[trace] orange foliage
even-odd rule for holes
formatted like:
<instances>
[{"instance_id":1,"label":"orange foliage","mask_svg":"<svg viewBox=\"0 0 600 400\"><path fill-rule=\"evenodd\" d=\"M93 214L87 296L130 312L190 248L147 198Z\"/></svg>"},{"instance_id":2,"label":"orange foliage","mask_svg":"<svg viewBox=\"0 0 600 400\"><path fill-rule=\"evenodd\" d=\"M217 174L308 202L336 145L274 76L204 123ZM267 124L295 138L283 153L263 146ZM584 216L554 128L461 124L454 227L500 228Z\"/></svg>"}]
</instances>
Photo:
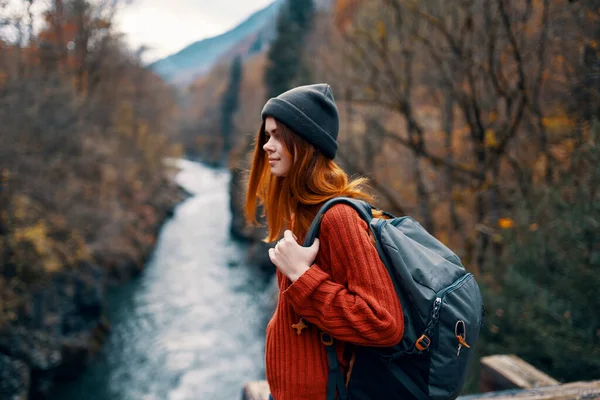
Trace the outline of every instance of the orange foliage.
<instances>
[{"instance_id":1,"label":"orange foliage","mask_svg":"<svg viewBox=\"0 0 600 400\"><path fill-rule=\"evenodd\" d=\"M514 227L514 222L511 218L507 217L506 217L498 220L498 226L503 229L509 229Z\"/></svg>"},{"instance_id":2,"label":"orange foliage","mask_svg":"<svg viewBox=\"0 0 600 400\"><path fill-rule=\"evenodd\" d=\"M88 41L92 31L96 33L104 31L107 32L111 27L111 22L101 18L92 18L86 11L76 15L61 15L57 13L56 9L50 9L44 13L45 27L41 30L37 36L37 43L47 46L50 45L59 57L59 62L65 67L72 71L79 69L87 51ZM29 54L29 59L34 61L41 47L33 46L27 49ZM85 87L85 82L81 82L88 77L81 76L73 83L81 88Z\"/></svg>"},{"instance_id":3,"label":"orange foliage","mask_svg":"<svg viewBox=\"0 0 600 400\"><path fill-rule=\"evenodd\" d=\"M340 29L344 30L350 25L355 14L357 9L361 4L367 2L364 0L337 0L334 9L334 19L336 26Z\"/></svg>"}]
</instances>

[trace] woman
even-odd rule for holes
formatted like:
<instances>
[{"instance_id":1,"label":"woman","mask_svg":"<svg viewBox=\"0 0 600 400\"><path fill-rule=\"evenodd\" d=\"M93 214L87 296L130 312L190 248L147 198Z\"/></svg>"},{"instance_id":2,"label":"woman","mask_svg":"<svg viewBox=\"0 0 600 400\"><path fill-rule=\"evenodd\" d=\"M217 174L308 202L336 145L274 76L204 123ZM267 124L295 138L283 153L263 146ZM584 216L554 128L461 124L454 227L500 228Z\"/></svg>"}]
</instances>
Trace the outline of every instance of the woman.
<instances>
[{"instance_id":1,"label":"woman","mask_svg":"<svg viewBox=\"0 0 600 400\"><path fill-rule=\"evenodd\" d=\"M334 338L339 362L347 383L351 374L352 344L371 346L391 346L400 342L404 330L402 309L389 276L372 242L368 226L349 205L336 205L326 212L322 220L318 238L311 247L304 248L301 244L315 215L324 202L334 197L343 196L371 200L363 190L364 179L349 181L348 176L335 164L339 118L331 88L325 83L294 88L267 102L262 111L262 124L257 138L246 201L246 219L256 225L256 211L259 203L263 206L268 227L267 242L279 241L268 253L276 268L279 293L277 308L267 327L266 336L266 376L274 400L325 400L327 391L328 363L325 346L321 341L320 331L327 332Z\"/></svg>"}]
</instances>

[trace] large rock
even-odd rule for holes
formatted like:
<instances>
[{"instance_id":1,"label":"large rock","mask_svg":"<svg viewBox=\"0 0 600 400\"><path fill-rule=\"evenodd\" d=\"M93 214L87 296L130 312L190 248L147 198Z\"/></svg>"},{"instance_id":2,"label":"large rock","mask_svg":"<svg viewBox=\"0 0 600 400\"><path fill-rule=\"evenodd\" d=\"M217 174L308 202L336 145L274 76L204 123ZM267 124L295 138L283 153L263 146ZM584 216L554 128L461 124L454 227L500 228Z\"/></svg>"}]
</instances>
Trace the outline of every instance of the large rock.
<instances>
[{"instance_id":1,"label":"large rock","mask_svg":"<svg viewBox=\"0 0 600 400\"><path fill-rule=\"evenodd\" d=\"M229 183L231 222L230 231L232 236L238 240L251 241L255 240L256 234L254 230L247 226L244 215L244 209L246 192L245 173L239 168L232 168L230 171L231 177Z\"/></svg>"},{"instance_id":2,"label":"large rock","mask_svg":"<svg viewBox=\"0 0 600 400\"><path fill-rule=\"evenodd\" d=\"M109 322L104 318L100 318L97 322L96 326L91 330L82 331L77 334L66 336L61 339L61 354L63 361L53 372L53 378L60 380L71 380L76 378L92 359L95 354L99 351L107 336L110 330Z\"/></svg>"},{"instance_id":3,"label":"large rock","mask_svg":"<svg viewBox=\"0 0 600 400\"><path fill-rule=\"evenodd\" d=\"M0 398L7 400L24 400L28 399L31 375L28 366L22 361L0 354Z\"/></svg>"},{"instance_id":4,"label":"large rock","mask_svg":"<svg viewBox=\"0 0 600 400\"><path fill-rule=\"evenodd\" d=\"M0 354L13 361L5 361L9 369L8 381L4 383L4 374L0 383L7 385L6 391L11 393L12 398L36 398L45 395L51 387L55 368L61 364L62 358L59 338L52 334L40 331L35 331L22 327L4 327L0 334Z\"/></svg>"},{"instance_id":5,"label":"large rock","mask_svg":"<svg viewBox=\"0 0 600 400\"><path fill-rule=\"evenodd\" d=\"M43 398L51 388L55 380L76 377L99 349L108 331L108 325L103 316L104 294L104 276L100 268L92 264L82 263L77 270L62 271L49 277L46 284L33 288L21 294L21 304L14 319L14 325L5 324L0 331L0 354L11 359L11 371L21 371L23 365L27 373L11 372L6 385L6 392L17 393L26 392L26 398ZM4 375L0 383L5 384ZM20 378L21 384L15 384Z\"/></svg>"},{"instance_id":6,"label":"large rock","mask_svg":"<svg viewBox=\"0 0 600 400\"><path fill-rule=\"evenodd\" d=\"M271 262L268 255L268 250L274 244L267 244L262 241L267 234L266 227L251 227L247 225L244 215L245 198L246 194L245 173L239 168L231 168L230 191L230 209L232 217L230 230L233 237L237 239L249 242L247 261L251 264L264 268L275 268Z\"/></svg>"},{"instance_id":7,"label":"large rock","mask_svg":"<svg viewBox=\"0 0 600 400\"><path fill-rule=\"evenodd\" d=\"M268 249L274 246L274 244L268 244L260 240L256 240L251 242L248 248L247 261L249 264L256 265L260 267L265 269L272 268L273 272L275 271L275 267L271 261L268 254Z\"/></svg>"},{"instance_id":8,"label":"large rock","mask_svg":"<svg viewBox=\"0 0 600 400\"><path fill-rule=\"evenodd\" d=\"M59 365L62 360L60 348L60 341L54 336L48 333L40 331L34 331L21 327L5 327L0 332L0 353L22 361L33 369L42 370L49 370Z\"/></svg>"}]
</instances>

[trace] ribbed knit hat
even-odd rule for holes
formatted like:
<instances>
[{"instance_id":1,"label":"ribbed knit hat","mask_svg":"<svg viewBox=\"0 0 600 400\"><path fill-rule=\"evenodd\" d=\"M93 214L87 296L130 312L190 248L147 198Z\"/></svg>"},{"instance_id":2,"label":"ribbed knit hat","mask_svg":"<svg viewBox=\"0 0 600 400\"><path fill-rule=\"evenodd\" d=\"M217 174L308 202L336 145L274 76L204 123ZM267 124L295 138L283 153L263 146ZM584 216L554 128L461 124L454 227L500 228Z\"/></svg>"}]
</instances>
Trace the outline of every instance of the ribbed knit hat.
<instances>
[{"instance_id":1,"label":"ribbed knit hat","mask_svg":"<svg viewBox=\"0 0 600 400\"><path fill-rule=\"evenodd\" d=\"M261 114L263 121L270 116L281 122L319 150L330 159L334 159L338 148L337 139L339 124L339 116L331 88L328 84L314 84L312 85L300 86L287 91L274 98L270 99L264 106Z\"/></svg>"}]
</instances>

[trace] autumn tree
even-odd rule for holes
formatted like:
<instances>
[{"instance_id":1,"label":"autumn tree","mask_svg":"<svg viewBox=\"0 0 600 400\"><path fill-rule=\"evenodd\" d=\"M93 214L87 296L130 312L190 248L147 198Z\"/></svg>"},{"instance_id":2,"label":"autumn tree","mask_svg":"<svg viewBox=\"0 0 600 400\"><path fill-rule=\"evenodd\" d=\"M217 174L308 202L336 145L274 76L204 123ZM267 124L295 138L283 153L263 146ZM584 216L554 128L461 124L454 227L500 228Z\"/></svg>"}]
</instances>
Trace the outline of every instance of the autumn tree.
<instances>
[{"instance_id":1,"label":"autumn tree","mask_svg":"<svg viewBox=\"0 0 600 400\"><path fill-rule=\"evenodd\" d=\"M0 303L7 304L5 296L27 294L28 290L15 292L15 288L38 284L50 274L79 267L82 262L93 262L105 267L104 260L114 257L135 257L127 262L140 265L143 261L136 256L137 252L153 243L153 233L143 231L166 203L165 188L169 185L165 175L163 158L180 154L169 133L175 102L174 93L162 80L142 66L139 59L125 48L111 24L117 2L93 3L79 0L57 1L50 3L44 14L44 23L37 34L30 28L32 0L27 2L24 14L16 16L3 14L5 10L0 4L0 21L8 29L0 31L0 182L0 286ZM10 324L23 322L17 318Z\"/></svg>"},{"instance_id":2,"label":"autumn tree","mask_svg":"<svg viewBox=\"0 0 600 400\"><path fill-rule=\"evenodd\" d=\"M560 82L576 79L567 72L569 63L577 58L578 35L572 31L564 35L558 34L564 23L573 25L578 3L563 7L557 2L544 1L523 3L511 1L443 3L434 1L380 0L372 2L338 1L339 40L332 46L342 57L330 63L333 72L327 77L337 81L338 91L348 93L343 98L343 113L352 106L358 121L378 107L384 129L381 137L385 144L377 170L366 170L355 164L356 170L372 177L373 182L380 186L383 173L394 165L394 151L404 160L406 150L413 159L410 173L403 169L401 190L392 201L384 196L389 204L401 204L415 211L430 231L458 248L468 264L483 265L487 252L494 249L493 236L499 221L510 209L514 191L527 191L532 182L540 177L550 184L558 167L552 158L557 145L567 138L556 134L558 125L572 124L572 120L561 114L561 104L567 104L570 93ZM347 126L358 135L368 132L354 130L360 125ZM319 54L324 59L331 58L326 54ZM534 175L526 176L533 168ZM563 61L552 62L553 57Z\"/></svg>"},{"instance_id":3,"label":"autumn tree","mask_svg":"<svg viewBox=\"0 0 600 400\"><path fill-rule=\"evenodd\" d=\"M559 378L570 379L596 374L597 319L585 310L592 304L588 272L594 269L597 246L588 240L598 234L595 221L597 196L594 148L598 145L598 136L592 128L598 119L598 2L547 0L521 2L514 0L454 2L399 0L337 1L337 30L327 37L330 46L318 56L330 67L324 78L334 82L343 123L339 159L353 172L369 176L383 203L416 216L431 232L458 252L466 266L479 275L494 314L484 336L490 344L486 351L514 351ZM559 354L565 347L582 363L570 372ZM364 145L372 138L381 142L373 158L373 147ZM585 338L593 343L577 345ZM573 309L583 310L575 318ZM588 282L576 282L583 275Z\"/></svg>"}]
</instances>

